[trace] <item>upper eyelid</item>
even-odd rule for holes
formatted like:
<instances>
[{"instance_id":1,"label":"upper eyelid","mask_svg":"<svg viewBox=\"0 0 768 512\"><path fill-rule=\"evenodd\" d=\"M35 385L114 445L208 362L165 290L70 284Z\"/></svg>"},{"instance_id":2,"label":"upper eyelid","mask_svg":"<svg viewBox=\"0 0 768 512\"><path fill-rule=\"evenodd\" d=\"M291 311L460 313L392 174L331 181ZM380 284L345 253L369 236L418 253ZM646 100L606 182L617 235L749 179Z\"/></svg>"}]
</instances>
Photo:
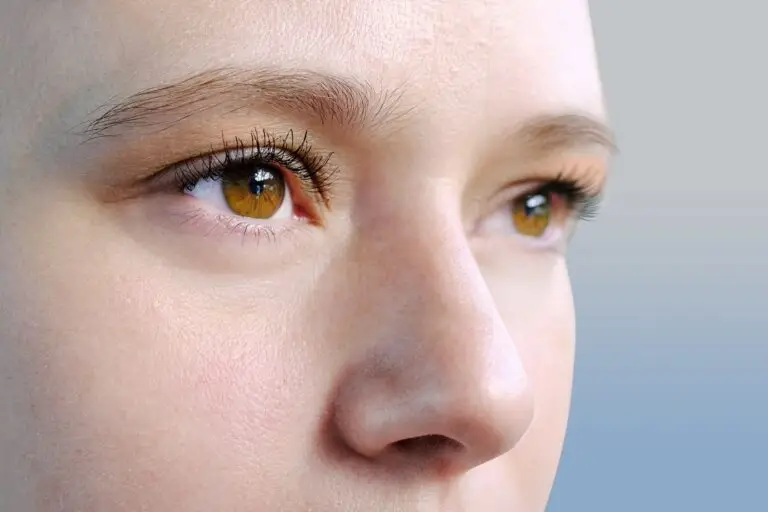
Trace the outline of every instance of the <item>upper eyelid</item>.
<instances>
[{"instance_id":1,"label":"upper eyelid","mask_svg":"<svg viewBox=\"0 0 768 512\"><path fill-rule=\"evenodd\" d=\"M165 175L184 168L190 168L200 172L200 166L211 166L214 161L216 166L222 166L239 161L246 161L251 158L255 160L260 158L264 160L277 157L283 164L292 163L299 163L303 166L327 165L333 153L323 153L315 152L307 142L306 133L296 148L282 147L289 138L295 143L292 130L283 136L277 136L262 129L262 136L257 136L255 129L251 133L251 142L246 142L243 138L235 137L229 141L222 132L221 142L191 156L161 166L150 174L138 181L148 184ZM312 161L304 162L304 154L297 156L296 151L307 153L312 152Z\"/></svg>"},{"instance_id":2,"label":"upper eyelid","mask_svg":"<svg viewBox=\"0 0 768 512\"><path fill-rule=\"evenodd\" d=\"M572 180L563 178L563 173L549 179L544 178L528 180L507 185L501 188L486 201L479 200L472 202L476 205L471 208L475 212L471 217L481 219L493 214L500 208L504 208L524 196L542 191L546 191L556 188L556 184L561 180L565 187ZM585 220L593 217L599 210L603 196L601 191L590 192L587 183L581 184L573 180L572 186L577 193L581 190L580 197L576 197L577 203L568 207L573 207L571 215L575 214L581 217L583 213L581 209L585 209L590 213Z\"/></svg>"},{"instance_id":3,"label":"upper eyelid","mask_svg":"<svg viewBox=\"0 0 768 512\"><path fill-rule=\"evenodd\" d=\"M519 134L526 134L532 146L537 144L552 151L551 143L558 147L563 144L580 144L578 140L595 142L605 135L592 121L584 121L588 118L576 116L576 119L571 119L566 116L551 116L529 121L529 125L523 124ZM167 183L167 180L158 180L158 174L171 174L166 171L184 166L199 169L212 159L220 166L223 155L238 156L238 152L253 153L253 145L247 142L247 138L237 143L228 142L222 133L221 142L211 146L207 151L200 152L195 155L167 165L141 181L145 184ZM543 182L547 174L551 177L551 166L548 171L546 165L537 165ZM331 152L318 153L327 165L332 156ZM595 188L602 188L602 179L595 179ZM270 137L275 140L280 140L282 136ZM335 167L330 174L336 174L337 169ZM281 150L277 152L285 151L291 153L290 149ZM587 124L581 125L582 121Z\"/></svg>"}]
</instances>

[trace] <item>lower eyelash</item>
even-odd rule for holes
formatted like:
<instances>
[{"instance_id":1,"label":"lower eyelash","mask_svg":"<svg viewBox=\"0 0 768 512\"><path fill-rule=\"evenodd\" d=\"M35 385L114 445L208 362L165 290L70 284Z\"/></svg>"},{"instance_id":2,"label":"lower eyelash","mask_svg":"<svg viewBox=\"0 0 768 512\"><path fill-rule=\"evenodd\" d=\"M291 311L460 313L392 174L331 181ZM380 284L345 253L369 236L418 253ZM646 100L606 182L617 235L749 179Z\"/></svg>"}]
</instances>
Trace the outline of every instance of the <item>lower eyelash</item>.
<instances>
[{"instance_id":1,"label":"lower eyelash","mask_svg":"<svg viewBox=\"0 0 768 512\"><path fill-rule=\"evenodd\" d=\"M203 236L216 238L222 236L241 235L243 245L250 242L255 242L259 244L263 242L274 242L278 238L291 233L296 227L292 227L250 223L222 213L212 213L200 208L185 212L178 212L174 215L181 226L188 226L193 227L197 230L204 230Z\"/></svg>"}]
</instances>

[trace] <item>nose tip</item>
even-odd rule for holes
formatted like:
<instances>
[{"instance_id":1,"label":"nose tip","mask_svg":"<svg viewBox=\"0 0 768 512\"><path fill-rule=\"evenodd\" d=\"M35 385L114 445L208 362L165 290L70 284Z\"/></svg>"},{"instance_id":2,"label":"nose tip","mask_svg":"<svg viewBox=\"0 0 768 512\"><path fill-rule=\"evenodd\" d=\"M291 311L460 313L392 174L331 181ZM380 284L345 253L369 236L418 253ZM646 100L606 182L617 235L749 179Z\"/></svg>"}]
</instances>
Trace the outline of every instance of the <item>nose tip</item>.
<instances>
[{"instance_id":1,"label":"nose tip","mask_svg":"<svg viewBox=\"0 0 768 512\"><path fill-rule=\"evenodd\" d=\"M465 453L462 460L467 469L493 459L513 449L528 430L533 418L534 400L527 378L523 377L496 385L476 383L474 389L462 400L457 400L456 404L434 418L431 429L438 429L440 423L444 423L445 434L463 445Z\"/></svg>"},{"instance_id":2,"label":"nose tip","mask_svg":"<svg viewBox=\"0 0 768 512\"><path fill-rule=\"evenodd\" d=\"M358 375L357 382L349 381L339 394L335 409L335 424L343 440L350 449L369 460L393 469L412 468L432 469L443 475L460 474L510 451L525 434L533 418L534 404L532 394L525 375L517 371L498 378L481 378L475 371L473 383L461 378L448 379L430 378L429 371L422 367L421 377L411 380L407 373L394 374L387 372L374 376L367 372Z\"/></svg>"},{"instance_id":3,"label":"nose tip","mask_svg":"<svg viewBox=\"0 0 768 512\"><path fill-rule=\"evenodd\" d=\"M533 393L518 350L518 341L503 320L460 224L449 224L436 231L432 223L403 231L409 242L398 251L376 252L376 264L365 267L366 293L356 294L350 304L361 315L341 328L343 338L353 340L350 358L340 370L332 406L333 429L349 450L400 475L416 468L437 470L443 476L466 472L513 449L529 428L534 414Z\"/></svg>"}]
</instances>

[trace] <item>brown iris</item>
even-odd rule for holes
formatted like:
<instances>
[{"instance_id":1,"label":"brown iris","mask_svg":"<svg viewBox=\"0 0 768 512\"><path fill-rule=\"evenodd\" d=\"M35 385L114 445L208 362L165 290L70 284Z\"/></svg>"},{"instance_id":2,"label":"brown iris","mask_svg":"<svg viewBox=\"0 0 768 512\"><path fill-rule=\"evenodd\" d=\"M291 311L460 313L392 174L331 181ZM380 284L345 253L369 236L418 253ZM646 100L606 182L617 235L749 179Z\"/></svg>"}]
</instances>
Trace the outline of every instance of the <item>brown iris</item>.
<instances>
[{"instance_id":1,"label":"brown iris","mask_svg":"<svg viewBox=\"0 0 768 512\"><path fill-rule=\"evenodd\" d=\"M549 195L545 193L533 193L521 197L513 202L512 209L512 214L514 227L520 234L531 237L541 237L546 231L550 224L552 212L551 209L551 201Z\"/></svg>"},{"instance_id":2,"label":"brown iris","mask_svg":"<svg viewBox=\"0 0 768 512\"><path fill-rule=\"evenodd\" d=\"M236 178L222 178L222 192L229 207L235 214L245 217L261 219L269 219L277 213L285 199L286 191L285 178L280 170L267 165L256 165L251 171Z\"/></svg>"}]
</instances>

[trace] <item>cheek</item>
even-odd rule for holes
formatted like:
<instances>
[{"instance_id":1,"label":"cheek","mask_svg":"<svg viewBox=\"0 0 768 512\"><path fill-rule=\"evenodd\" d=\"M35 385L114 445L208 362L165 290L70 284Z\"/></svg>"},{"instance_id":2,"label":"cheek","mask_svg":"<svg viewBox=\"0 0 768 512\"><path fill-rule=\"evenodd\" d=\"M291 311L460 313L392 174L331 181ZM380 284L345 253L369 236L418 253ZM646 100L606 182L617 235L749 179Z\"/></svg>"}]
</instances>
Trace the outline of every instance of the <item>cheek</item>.
<instances>
[{"instance_id":1,"label":"cheek","mask_svg":"<svg viewBox=\"0 0 768 512\"><path fill-rule=\"evenodd\" d=\"M495 298L499 312L517 344L521 359L534 388L535 400L535 415L529 431L514 451L502 457L525 493L525 501L535 509L546 500L553 483L564 439L570 403L574 357L574 316L571 289L564 258L554 255L517 257L515 262L497 262L492 259L484 265L487 281Z\"/></svg>"},{"instance_id":2,"label":"cheek","mask_svg":"<svg viewBox=\"0 0 768 512\"><path fill-rule=\"evenodd\" d=\"M281 320L278 315L294 314L298 291L273 288L262 290L233 286L218 289L199 277L178 274L147 254L125 245L127 240L80 219L77 226L61 222L31 239L18 238L25 254L8 259L20 268L1 267L3 304L14 304L13 314L0 314L4 334L2 359L20 383L18 395L4 403L23 402L17 437L27 432L25 448L37 462L32 477L39 499L54 502L66 493L69 509L116 510L104 500L124 499L126 509L141 510L144 503L167 504L166 510L196 510L207 501L212 509L237 509L229 500L260 499L254 492L285 487L284 468L258 461L302 460L295 454L307 448L295 440L313 440L305 430L316 423L311 403L321 403L322 385L307 391L302 384L309 378L321 385L324 373L303 344L288 342L302 333L274 327L301 323L299 319ZM57 247L57 265L51 265L47 247ZM79 218L76 211L62 218ZM89 252L98 247L98 258ZM185 509L180 503L196 504Z\"/></svg>"}]
</instances>

